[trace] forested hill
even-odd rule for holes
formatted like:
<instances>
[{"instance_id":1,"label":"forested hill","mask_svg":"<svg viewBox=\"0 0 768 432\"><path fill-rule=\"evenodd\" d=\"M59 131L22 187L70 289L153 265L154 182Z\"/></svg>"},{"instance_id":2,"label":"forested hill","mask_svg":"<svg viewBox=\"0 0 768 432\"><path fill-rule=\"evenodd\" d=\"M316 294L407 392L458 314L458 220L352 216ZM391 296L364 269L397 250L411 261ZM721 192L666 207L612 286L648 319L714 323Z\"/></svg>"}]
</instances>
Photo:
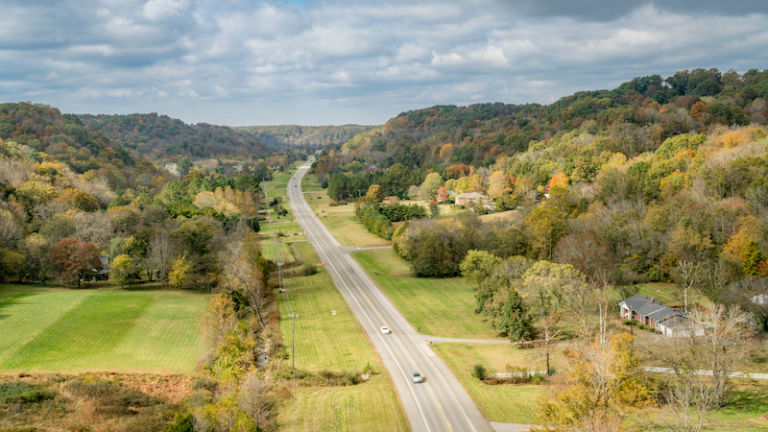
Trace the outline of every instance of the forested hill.
<instances>
[{"instance_id":1,"label":"forested hill","mask_svg":"<svg viewBox=\"0 0 768 432\"><path fill-rule=\"evenodd\" d=\"M280 125L276 126L251 126L236 128L252 134L263 141L273 146L286 146L319 147L342 144L357 134L369 130L372 126L354 125L328 126L309 126L287 125Z\"/></svg>"},{"instance_id":2,"label":"forested hill","mask_svg":"<svg viewBox=\"0 0 768 432\"><path fill-rule=\"evenodd\" d=\"M594 135L600 142L599 151L623 152L628 158L656 149L665 139L682 133L704 132L718 125L743 125L751 123L764 124L767 115L768 71L751 70L742 75L735 72L720 73L717 69L697 69L690 71L681 71L665 79L658 75L635 78L612 90L582 91L548 105L510 105L498 103L477 104L464 107L440 106L405 112L388 121L384 126L359 134L344 144L343 151L346 157L368 164L374 163L385 166L400 163L408 167L423 167L457 164L480 166L491 165L501 153L509 155L526 151L532 142L546 142L555 136L579 129Z\"/></svg>"},{"instance_id":3,"label":"forested hill","mask_svg":"<svg viewBox=\"0 0 768 432\"><path fill-rule=\"evenodd\" d=\"M752 281L754 275L768 276L768 131L768 71L721 74L713 69L678 73L666 79L656 76L634 79L613 90L581 92L549 105L523 105L483 104L466 107L443 106L403 113L380 127L354 137L339 150L329 150L320 156L313 169L334 200L347 202L379 190L382 197L394 195L448 204L453 193L476 192L483 195L471 208L479 213L515 210L513 217L493 231L491 226L445 216L445 226L414 223L392 238L420 275L457 275L459 264L469 249L482 249L504 258L517 255L574 264L605 261L615 284L650 281L681 281L687 265L702 269L696 283L712 300L725 301L721 294L731 292L728 284ZM579 244L587 249L577 257L572 252ZM378 221L385 226L388 218L382 210Z\"/></svg>"},{"instance_id":4,"label":"forested hill","mask_svg":"<svg viewBox=\"0 0 768 432\"><path fill-rule=\"evenodd\" d=\"M119 142L127 148L140 154L146 154L154 159L203 158L233 156L257 159L264 157L270 148L264 141L248 133L227 127L201 123L190 125L178 119L154 113L148 114L114 115L79 115L80 119L92 129L101 132L114 141Z\"/></svg>"},{"instance_id":5,"label":"forested hill","mask_svg":"<svg viewBox=\"0 0 768 432\"><path fill-rule=\"evenodd\" d=\"M83 173L89 170L121 168L134 165L134 160L122 146L113 143L101 133L95 132L82 123L76 115L62 114L58 109L49 106L22 102L0 104L0 139L16 141L38 152L44 152L54 159L67 163L76 172Z\"/></svg>"}]
</instances>

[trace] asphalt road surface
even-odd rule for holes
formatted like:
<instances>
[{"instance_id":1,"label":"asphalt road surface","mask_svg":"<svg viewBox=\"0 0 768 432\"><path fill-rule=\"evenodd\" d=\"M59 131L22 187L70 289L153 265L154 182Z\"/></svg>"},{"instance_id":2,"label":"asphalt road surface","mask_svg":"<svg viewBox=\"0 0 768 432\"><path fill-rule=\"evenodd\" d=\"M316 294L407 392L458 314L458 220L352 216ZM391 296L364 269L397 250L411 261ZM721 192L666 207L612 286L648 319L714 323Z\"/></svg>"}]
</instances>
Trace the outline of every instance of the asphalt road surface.
<instances>
[{"instance_id":1,"label":"asphalt road surface","mask_svg":"<svg viewBox=\"0 0 768 432\"><path fill-rule=\"evenodd\" d=\"M298 169L288 184L287 197L296 218L343 296L380 355L394 383L407 415L412 430L437 432L448 431L465 431L488 432L493 430L461 385L446 366L429 347L423 336L417 334L411 326L362 269L344 250L308 206L301 189L301 180L309 169L311 161ZM424 383L413 383L411 375L415 370L425 377ZM386 325L393 333L383 335L379 329Z\"/></svg>"}]
</instances>

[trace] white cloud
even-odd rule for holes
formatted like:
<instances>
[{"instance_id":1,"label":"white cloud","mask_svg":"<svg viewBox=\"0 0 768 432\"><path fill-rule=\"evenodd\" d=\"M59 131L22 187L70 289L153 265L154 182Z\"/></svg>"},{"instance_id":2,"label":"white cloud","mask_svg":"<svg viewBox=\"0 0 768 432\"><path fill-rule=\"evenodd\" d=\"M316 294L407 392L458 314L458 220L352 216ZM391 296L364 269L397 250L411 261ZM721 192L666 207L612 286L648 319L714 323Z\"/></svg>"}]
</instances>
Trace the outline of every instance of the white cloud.
<instances>
[{"instance_id":1,"label":"white cloud","mask_svg":"<svg viewBox=\"0 0 768 432\"><path fill-rule=\"evenodd\" d=\"M68 8L48 8L32 2L9 0L0 18L0 96L5 100L35 100L59 106L63 111L114 112L160 111L186 120L231 124L381 122L403 110L436 104L487 101L547 103L576 89L608 88L637 76L652 74L668 75L677 70L704 67L727 69L768 68L768 15L731 4L736 13L722 14L715 3L702 3L697 14L628 2L612 13L586 8L568 16L562 12L575 10L565 3L540 8L535 2L515 4L495 0L415 3L404 0L350 4L337 0L300 7L286 3L197 0L84 0Z\"/></svg>"}]
</instances>

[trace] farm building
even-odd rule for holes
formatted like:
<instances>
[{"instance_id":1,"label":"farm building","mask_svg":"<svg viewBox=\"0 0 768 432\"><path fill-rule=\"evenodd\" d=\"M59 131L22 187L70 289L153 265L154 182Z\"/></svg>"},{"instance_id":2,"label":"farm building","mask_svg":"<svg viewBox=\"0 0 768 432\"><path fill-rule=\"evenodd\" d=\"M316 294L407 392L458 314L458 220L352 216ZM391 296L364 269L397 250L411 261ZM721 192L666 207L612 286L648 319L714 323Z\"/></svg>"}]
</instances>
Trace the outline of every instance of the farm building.
<instances>
[{"instance_id":1,"label":"farm building","mask_svg":"<svg viewBox=\"0 0 768 432\"><path fill-rule=\"evenodd\" d=\"M621 318L638 322L651 327L667 336L685 336L690 334L691 322L686 314L661 303L657 302L652 298L648 298L640 295L635 295L618 303L620 308L620 312ZM695 333L698 337L704 334L704 327L694 323Z\"/></svg>"},{"instance_id":2,"label":"farm building","mask_svg":"<svg viewBox=\"0 0 768 432\"><path fill-rule=\"evenodd\" d=\"M472 207L476 206L478 202L487 210L492 211L495 209L495 206L489 202L488 198L484 195L477 192L467 192L456 195L454 201L456 206L467 207Z\"/></svg>"}]
</instances>

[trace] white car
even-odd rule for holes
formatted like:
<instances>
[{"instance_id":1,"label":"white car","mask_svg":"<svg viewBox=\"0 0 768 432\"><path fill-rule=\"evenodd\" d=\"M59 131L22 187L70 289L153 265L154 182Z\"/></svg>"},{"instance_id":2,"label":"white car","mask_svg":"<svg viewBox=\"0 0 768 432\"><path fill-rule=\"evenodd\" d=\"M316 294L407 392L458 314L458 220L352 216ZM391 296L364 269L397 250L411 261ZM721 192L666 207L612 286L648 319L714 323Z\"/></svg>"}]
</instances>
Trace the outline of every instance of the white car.
<instances>
[{"instance_id":1,"label":"white car","mask_svg":"<svg viewBox=\"0 0 768 432\"><path fill-rule=\"evenodd\" d=\"M391 332L391 330L386 326L382 326L380 329L383 334L390 334Z\"/></svg>"},{"instance_id":2,"label":"white car","mask_svg":"<svg viewBox=\"0 0 768 432\"><path fill-rule=\"evenodd\" d=\"M415 383L420 383L424 382L424 378L418 371L414 371L412 374L412 381Z\"/></svg>"}]
</instances>

